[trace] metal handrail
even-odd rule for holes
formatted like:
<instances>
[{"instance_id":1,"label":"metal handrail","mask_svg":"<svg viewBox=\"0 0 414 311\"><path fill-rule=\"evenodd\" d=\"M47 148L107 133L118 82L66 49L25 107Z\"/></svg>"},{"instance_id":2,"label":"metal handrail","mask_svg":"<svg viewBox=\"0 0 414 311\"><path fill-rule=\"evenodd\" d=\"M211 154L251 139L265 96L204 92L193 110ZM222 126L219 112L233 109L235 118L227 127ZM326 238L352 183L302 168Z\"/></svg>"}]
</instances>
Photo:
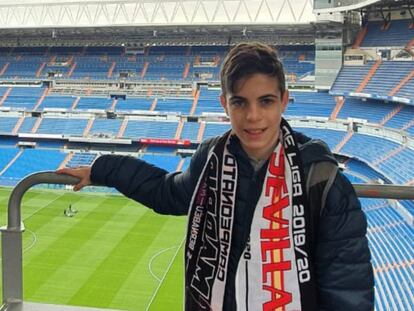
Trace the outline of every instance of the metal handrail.
<instances>
[{"instance_id":1,"label":"metal handrail","mask_svg":"<svg viewBox=\"0 0 414 311\"><path fill-rule=\"evenodd\" d=\"M59 175L52 171L40 172L28 176L19 182L13 190L10 196L8 204L8 222L6 227L1 228L2 250L2 274L3 296L3 306L14 305L22 303L23 299L23 283L22 260L22 233L24 230L24 226L21 221L21 211L20 207L23 195L32 186L43 183L56 184L69 184L73 185L79 182L79 179L68 175Z\"/></svg>"},{"instance_id":2,"label":"metal handrail","mask_svg":"<svg viewBox=\"0 0 414 311\"><path fill-rule=\"evenodd\" d=\"M19 230L21 226L21 214L20 207L22 198L25 192L31 187L35 185L44 183L51 184L57 184L74 185L78 183L79 179L75 177L67 175L57 174L53 171L45 171L43 172L38 172L30 175L21 180L14 188L10 196L8 206L8 218L7 229L12 230L14 229ZM396 185L364 184L353 184L356 194L360 197L381 198L390 199L414 200L414 186Z\"/></svg>"},{"instance_id":3,"label":"metal handrail","mask_svg":"<svg viewBox=\"0 0 414 311\"><path fill-rule=\"evenodd\" d=\"M15 187L12 192L9 199L8 206L8 218L7 229L12 230L14 229L19 230L21 223L21 214L20 207L22 198L25 192L30 188L35 185L44 183L51 184L57 184L74 185L78 183L79 179L75 177L67 175L57 174L53 171L46 171L42 172L38 172L30 175L21 180Z\"/></svg>"},{"instance_id":4,"label":"metal handrail","mask_svg":"<svg viewBox=\"0 0 414 311\"><path fill-rule=\"evenodd\" d=\"M358 197L381 198L386 199L409 200L414 200L414 186L398 185L393 185L385 184L387 185L373 184L352 184Z\"/></svg>"},{"instance_id":5,"label":"metal handrail","mask_svg":"<svg viewBox=\"0 0 414 311\"><path fill-rule=\"evenodd\" d=\"M21 212L20 207L23 196L28 189L35 185L44 183L49 184L57 184L74 185L78 183L79 179L73 176L56 174L54 171L46 171L32 174L26 177L18 183L11 193L8 204L8 222L6 227L1 228L2 234L2 245L3 297L3 303L10 304L22 302L23 298L22 254L22 233L24 230L24 226L21 221ZM365 184L354 184L353 186L358 196L362 197L381 198L410 200L414 200L414 186Z\"/></svg>"}]
</instances>

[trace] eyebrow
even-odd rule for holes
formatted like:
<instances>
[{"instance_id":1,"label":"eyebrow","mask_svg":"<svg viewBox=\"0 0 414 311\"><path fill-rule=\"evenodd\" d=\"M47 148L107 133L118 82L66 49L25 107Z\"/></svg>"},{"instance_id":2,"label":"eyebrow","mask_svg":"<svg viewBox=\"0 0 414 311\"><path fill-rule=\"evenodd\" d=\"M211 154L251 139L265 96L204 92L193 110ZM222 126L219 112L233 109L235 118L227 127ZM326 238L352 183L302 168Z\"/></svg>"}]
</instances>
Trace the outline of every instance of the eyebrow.
<instances>
[{"instance_id":1,"label":"eyebrow","mask_svg":"<svg viewBox=\"0 0 414 311\"><path fill-rule=\"evenodd\" d=\"M280 98L280 95L268 94L265 95L261 96L260 95L259 99L262 99L270 97L278 99Z\"/></svg>"},{"instance_id":2,"label":"eyebrow","mask_svg":"<svg viewBox=\"0 0 414 311\"><path fill-rule=\"evenodd\" d=\"M238 96L234 95L230 97L229 100L244 100L245 98L241 96Z\"/></svg>"},{"instance_id":3,"label":"eyebrow","mask_svg":"<svg viewBox=\"0 0 414 311\"><path fill-rule=\"evenodd\" d=\"M278 99L280 99L280 96L279 96L272 94L267 94L260 96L259 99L264 99L270 97ZM236 95L232 95L234 96L231 96L229 100L244 100L247 98L240 96Z\"/></svg>"}]
</instances>

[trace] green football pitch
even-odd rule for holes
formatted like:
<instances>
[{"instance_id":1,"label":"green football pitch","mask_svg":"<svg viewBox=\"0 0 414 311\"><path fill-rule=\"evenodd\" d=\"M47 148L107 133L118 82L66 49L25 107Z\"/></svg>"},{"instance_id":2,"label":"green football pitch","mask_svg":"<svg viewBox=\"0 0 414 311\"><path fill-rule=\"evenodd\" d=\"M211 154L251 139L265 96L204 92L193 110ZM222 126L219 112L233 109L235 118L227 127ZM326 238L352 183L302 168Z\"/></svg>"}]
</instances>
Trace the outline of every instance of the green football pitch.
<instances>
[{"instance_id":1,"label":"green football pitch","mask_svg":"<svg viewBox=\"0 0 414 311\"><path fill-rule=\"evenodd\" d=\"M181 310L183 303L183 247L186 223L186 217L178 217L158 215L145 207L123 197L116 195L75 193L67 191L41 190L31 190L25 194L22 205L22 218L26 229L23 236L24 301L128 310ZM11 188L0 188L0 209L1 225L6 224L7 204ZM70 205L79 212L73 217L64 216L64 210Z\"/></svg>"}]
</instances>

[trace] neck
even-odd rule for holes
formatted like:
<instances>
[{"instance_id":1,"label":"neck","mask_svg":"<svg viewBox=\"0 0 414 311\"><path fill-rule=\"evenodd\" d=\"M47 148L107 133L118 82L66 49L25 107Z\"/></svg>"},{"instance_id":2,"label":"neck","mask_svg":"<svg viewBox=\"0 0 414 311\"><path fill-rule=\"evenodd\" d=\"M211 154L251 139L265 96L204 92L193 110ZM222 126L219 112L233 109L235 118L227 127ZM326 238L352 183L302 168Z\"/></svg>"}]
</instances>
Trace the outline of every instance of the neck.
<instances>
[{"instance_id":1,"label":"neck","mask_svg":"<svg viewBox=\"0 0 414 311\"><path fill-rule=\"evenodd\" d=\"M259 162L257 161L267 160L273 152L279 142L279 139L277 138L274 143L269 146L268 148L264 149L259 152L250 152L244 148L243 148L250 159L254 161Z\"/></svg>"}]
</instances>

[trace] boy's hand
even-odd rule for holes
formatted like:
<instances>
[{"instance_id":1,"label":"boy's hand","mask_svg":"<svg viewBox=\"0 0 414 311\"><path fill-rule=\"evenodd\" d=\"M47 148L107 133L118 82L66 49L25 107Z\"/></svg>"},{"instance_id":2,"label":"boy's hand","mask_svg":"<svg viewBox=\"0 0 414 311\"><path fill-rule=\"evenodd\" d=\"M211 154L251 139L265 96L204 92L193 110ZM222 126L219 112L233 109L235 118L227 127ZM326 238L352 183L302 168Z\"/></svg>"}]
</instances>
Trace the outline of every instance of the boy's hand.
<instances>
[{"instance_id":1,"label":"boy's hand","mask_svg":"<svg viewBox=\"0 0 414 311\"><path fill-rule=\"evenodd\" d=\"M80 179L79 183L75 185L74 185L73 189L74 191L78 191L82 189L82 188L86 186L91 185L90 175L91 173L91 167L79 167L77 168L65 168L57 170L56 171L57 174L64 174L76 177Z\"/></svg>"}]
</instances>

